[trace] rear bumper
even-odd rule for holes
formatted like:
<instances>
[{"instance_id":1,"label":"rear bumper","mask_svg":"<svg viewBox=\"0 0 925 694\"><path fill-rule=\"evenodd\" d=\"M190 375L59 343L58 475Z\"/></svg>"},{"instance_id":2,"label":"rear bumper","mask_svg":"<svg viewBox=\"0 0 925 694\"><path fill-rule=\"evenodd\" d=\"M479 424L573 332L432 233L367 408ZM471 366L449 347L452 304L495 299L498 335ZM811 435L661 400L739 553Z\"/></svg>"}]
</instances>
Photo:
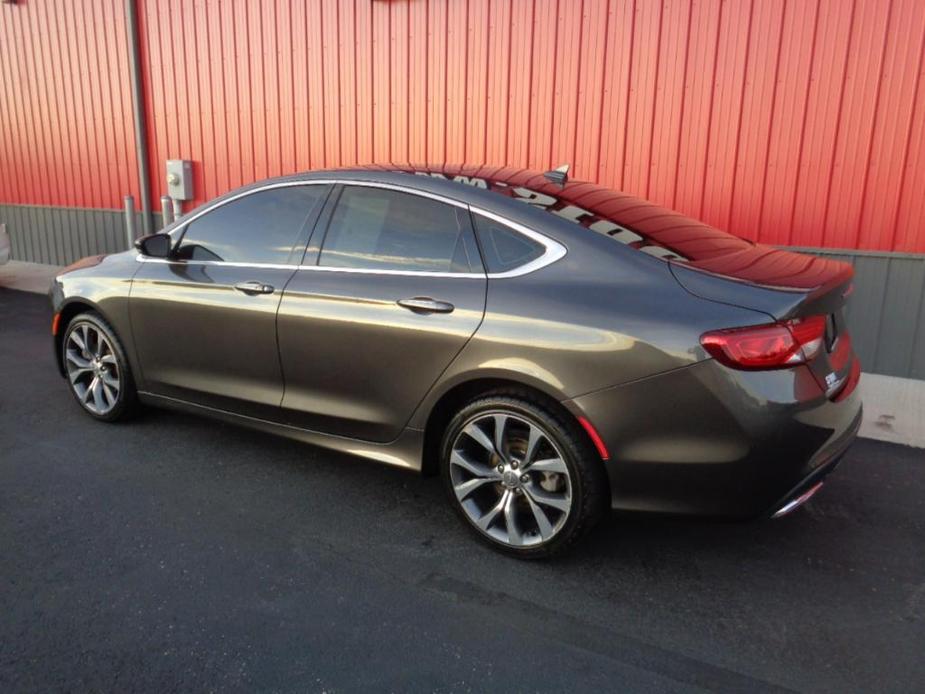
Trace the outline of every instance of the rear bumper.
<instances>
[{"instance_id":1,"label":"rear bumper","mask_svg":"<svg viewBox=\"0 0 925 694\"><path fill-rule=\"evenodd\" d=\"M575 413L586 417L595 425L611 455L606 465L611 487L612 505L614 509L734 517L766 517L830 472L856 436L863 414L857 390L838 401L828 400L807 367L765 372L734 371L710 360L650 378L586 395L564 403Z\"/></svg>"},{"instance_id":2,"label":"rear bumper","mask_svg":"<svg viewBox=\"0 0 925 694\"><path fill-rule=\"evenodd\" d=\"M851 427L836 441L830 446L818 453L812 465L812 471L772 507L770 514L773 518L783 517L803 504L819 491L824 481L835 469L840 463L845 453L856 438L863 416L862 407L858 412L855 420Z\"/></svg>"}]
</instances>

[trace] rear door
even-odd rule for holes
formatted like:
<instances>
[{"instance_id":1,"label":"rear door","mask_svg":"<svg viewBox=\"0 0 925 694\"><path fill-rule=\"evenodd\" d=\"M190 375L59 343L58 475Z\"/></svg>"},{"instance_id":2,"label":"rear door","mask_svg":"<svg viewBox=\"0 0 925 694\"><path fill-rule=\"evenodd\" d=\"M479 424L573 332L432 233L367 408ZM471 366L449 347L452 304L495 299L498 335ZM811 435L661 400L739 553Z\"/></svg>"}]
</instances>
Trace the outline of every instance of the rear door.
<instances>
[{"instance_id":1,"label":"rear door","mask_svg":"<svg viewBox=\"0 0 925 694\"><path fill-rule=\"evenodd\" d=\"M310 227L330 186L302 184L267 188L235 198L190 219L170 260L145 259L132 284L130 310L138 358L142 369L144 391L265 419L277 419L284 390L276 336L276 315L284 289L300 262Z\"/></svg>"},{"instance_id":2,"label":"rear door","mask_svg":"<svg viewBox=\"0 0 925 694\"><path fill-rule=\"evenodd\" d=\"M282 414L288 423L313 430L381 442L395 440L426 393L480 325L484 313L486 282L466 207L425 196L382 187L349 184L334 192L339 197L331 212L322 219L302 267L288 284L280 306L278 322L280 353L286 385Z\"/></svg>"}]
</instances>

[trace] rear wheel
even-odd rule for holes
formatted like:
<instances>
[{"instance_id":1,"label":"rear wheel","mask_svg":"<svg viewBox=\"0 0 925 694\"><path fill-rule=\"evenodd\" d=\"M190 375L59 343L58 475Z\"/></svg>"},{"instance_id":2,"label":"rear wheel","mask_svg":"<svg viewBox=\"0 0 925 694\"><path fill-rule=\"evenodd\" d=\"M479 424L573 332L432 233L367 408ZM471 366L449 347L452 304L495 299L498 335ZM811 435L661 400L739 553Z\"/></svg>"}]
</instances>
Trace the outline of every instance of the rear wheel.
<instances>
[{"instance_id":1,"label":"rear wheel","mask_svg":"<svg viewBox=\"0 0 925 694\"><path fill-rule=\"evenodd\" d=\"M445 434L442 449L443 476L452 502L459 513L480 538L496 548L524 558L549 556L564 550L594 525L602 516L606 488L602 466L573 422L539 402L526 398L501 395L478 398L466 406L453 418Z\"/></svg>"},{"instance_id":2,"label":"rear wheel","mask_svg":"<svg viewBox=\"0 0 925 694\"><path fill-rule=\"evenodd\" d=\"M103 421L114 421L125 418L134 412L137 402L135 386L123 347L109 324L97 314L89 312L76 315L68 325L63 342L62 357L71 392L84 411L96 419Z\"/></svg>"}]
</instances>

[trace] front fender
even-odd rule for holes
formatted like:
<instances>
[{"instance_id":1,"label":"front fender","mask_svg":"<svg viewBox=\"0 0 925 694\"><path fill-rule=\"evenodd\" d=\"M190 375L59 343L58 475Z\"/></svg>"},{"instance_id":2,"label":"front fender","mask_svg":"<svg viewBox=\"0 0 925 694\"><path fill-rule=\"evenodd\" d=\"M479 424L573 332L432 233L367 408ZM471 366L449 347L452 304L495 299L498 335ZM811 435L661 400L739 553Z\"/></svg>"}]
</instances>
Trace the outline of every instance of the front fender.
<instances>
[{"instance_id":1,"label":"front fender","mask_svg":"<svg viewBox=\"0 0 925 694\"><path fill-rule=\"evenodd\" d=\"M61 357L62 339L68 322L81 311L90 310L97 312L109 323L122 343L137 381L141 373L134 347L128 308L132 278L138 269L134 251L106 256L92 256L81 260L67 267L55 277L49 295L54 313L59 315L54 343L56 361L59 371L64 374Z\"/></svg>"}]
</instances>

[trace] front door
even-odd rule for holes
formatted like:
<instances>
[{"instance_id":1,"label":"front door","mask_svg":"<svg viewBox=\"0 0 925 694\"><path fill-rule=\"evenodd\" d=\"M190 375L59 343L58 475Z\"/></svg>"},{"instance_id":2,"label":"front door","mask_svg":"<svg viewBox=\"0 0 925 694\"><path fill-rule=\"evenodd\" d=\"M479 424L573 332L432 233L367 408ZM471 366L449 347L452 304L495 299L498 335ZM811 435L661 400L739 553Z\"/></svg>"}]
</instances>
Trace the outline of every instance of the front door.
<instances>
[{"instance_id":1,"label":"front door","mask_svg":"<svg viewBox=\"0 0 925 694\"><path fill-rule=\"evenodd\" d=\"M130 299L130 313L144 391L212 407L268 419L277 419L284 389L276 336L276 317L283 291L301 260L308 229L329 187L324 185L299 185L268 188L236 197L190 219L170 260L146 259L133 280Z\"/></svg>"},{"instance_id":2,"label":"front door","mask_svg":"<svg viewBox=\"0 0 925 694\"><path fill-rule=\"evenodd\" d=\"M286 422L303 428L384 443L397 437L424 396L479 326L484 313L486 284L467 209L425 197L383 188L345 184L328 223L318 257L305 260L318 263L297 272L284 292L278 319L280 353L286 385L282 411Z\"/></svg>"}]
</instances>

